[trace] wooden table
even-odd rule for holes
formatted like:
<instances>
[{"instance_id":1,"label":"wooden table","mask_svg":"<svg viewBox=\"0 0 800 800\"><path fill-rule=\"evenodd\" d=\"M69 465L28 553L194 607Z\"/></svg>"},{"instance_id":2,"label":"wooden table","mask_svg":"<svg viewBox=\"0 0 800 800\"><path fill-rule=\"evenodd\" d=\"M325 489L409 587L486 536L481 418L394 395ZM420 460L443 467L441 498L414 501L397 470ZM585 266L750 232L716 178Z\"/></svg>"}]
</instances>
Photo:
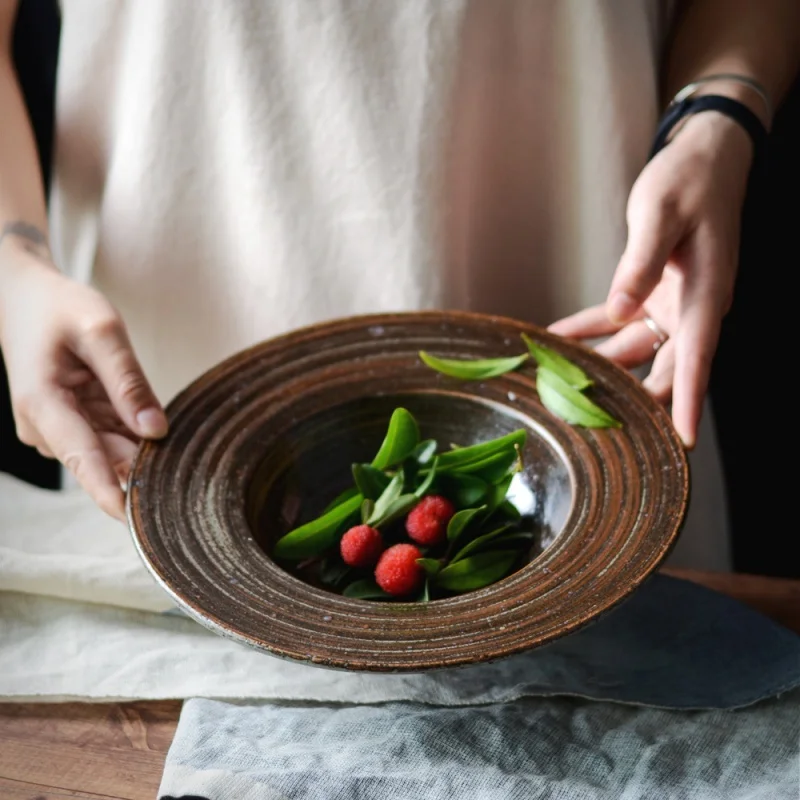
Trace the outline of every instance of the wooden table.
<instances>
[{"instance_id":1,"label":"wooden table","mask_svg":"<svg viewBox=\"0 0 800 800\"><path fill-rule=\"evenodd\" d=\"M66 798L84 798L92 800L154 800L160 782L164 761L176 727L181 705L179 701L95 704L0 704L0 799L5 800L62 800ZM800 581L752 576L665 570L669 574L689 579L738 599L800 634Z\"/></svg>"}]
</instances>

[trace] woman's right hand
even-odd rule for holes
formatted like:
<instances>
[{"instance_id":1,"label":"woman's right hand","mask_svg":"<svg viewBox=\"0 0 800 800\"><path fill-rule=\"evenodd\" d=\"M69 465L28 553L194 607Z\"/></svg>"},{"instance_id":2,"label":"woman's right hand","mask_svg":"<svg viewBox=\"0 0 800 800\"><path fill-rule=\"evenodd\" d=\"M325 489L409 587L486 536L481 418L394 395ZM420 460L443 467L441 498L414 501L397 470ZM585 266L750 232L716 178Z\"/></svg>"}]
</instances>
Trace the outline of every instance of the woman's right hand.
<instances>
[{"instance_id":1,"label":"woman's right hand","mask_svg":"<svg viewBox=\"0 0 800 800\"><path fill-rule=\"evenodd\" d=\"M98 291L70 280L38 256L22 248L11 252L8 241L2 254L2 291L0 295L0 343L5 361L18 437L47 457L55 457L66 466L102 510L115 517L124 520L124 484L139 438L161 438L167 431L167 419L133 351L123 321L110 303Z\"/></svg>"}]
</instances>

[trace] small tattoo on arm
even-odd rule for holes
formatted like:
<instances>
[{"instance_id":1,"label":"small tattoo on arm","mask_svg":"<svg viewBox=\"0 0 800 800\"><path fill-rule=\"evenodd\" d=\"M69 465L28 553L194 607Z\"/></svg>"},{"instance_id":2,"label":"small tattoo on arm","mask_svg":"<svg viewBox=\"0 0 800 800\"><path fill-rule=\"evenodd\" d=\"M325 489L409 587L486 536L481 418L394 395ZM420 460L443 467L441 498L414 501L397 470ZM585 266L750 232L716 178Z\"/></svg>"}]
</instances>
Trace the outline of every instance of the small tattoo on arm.
<instances>
[{"instance_id":1,"label":"small tattoo on arm","mask_svg":"<svg viewBox=\"0 0 800 800\"><path fill-rule=\"evenodd\" d=\"M14 237L22 241L23 249L35 256L51 260L51 253L47 236L37 226L21 221L12 221L4 225L0 231L0 247L6 238Z\"/></svg>"}]
</instances>

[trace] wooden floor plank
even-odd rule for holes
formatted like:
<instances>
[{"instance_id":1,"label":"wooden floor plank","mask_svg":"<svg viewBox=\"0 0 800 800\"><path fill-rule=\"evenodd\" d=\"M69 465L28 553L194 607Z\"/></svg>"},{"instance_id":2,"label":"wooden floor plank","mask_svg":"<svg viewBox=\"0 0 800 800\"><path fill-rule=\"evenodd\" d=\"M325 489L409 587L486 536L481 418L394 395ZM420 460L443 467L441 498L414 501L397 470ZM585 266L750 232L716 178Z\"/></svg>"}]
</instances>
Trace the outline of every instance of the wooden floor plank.
<instances>
[{"instance_id":1,"label":"wooden floor plank","mask_svg":"<svg viewBox=\"0 0 800 800\"><path fill-rule=\"evenodd\" d=\"M151 703L67 704L0 704L0 776L8 780L42 785L69 798L69 792L82 792L88 796L113 797L119 800L153 800L157 792L167 751L176 727L181 703L177 701Z\"/></svg>"},{"instance_id":2,"label":"wooden floor plank","mask_svg":"<svg viewBox=\"0 0 800 800\"><path fill-rule=\"evenodd\" d=\"M87 793L85 792L53 789L47 786L26 782L14 781L0 778L0 799L5 800L124 800L121 798L106 794ZM154 794L147 795L143 794L141 800L154 800Z\"/></svg>"},{"instance_id":3,"label":"wooden floor plank","mask_svg":"<svg viewBox=\"0 0 800 800\"><path fill-rule=\"evenodd\" d=\"M60 704L38 703L12 703L0 704L0 736L12 729L14 738L23 741L29 738L41 743L69 741L79 747L95 744L126 749L166 752L171 742L181 705L180 701L152 701L132 703L66 703Z\"/></svg>"}]
</instances>

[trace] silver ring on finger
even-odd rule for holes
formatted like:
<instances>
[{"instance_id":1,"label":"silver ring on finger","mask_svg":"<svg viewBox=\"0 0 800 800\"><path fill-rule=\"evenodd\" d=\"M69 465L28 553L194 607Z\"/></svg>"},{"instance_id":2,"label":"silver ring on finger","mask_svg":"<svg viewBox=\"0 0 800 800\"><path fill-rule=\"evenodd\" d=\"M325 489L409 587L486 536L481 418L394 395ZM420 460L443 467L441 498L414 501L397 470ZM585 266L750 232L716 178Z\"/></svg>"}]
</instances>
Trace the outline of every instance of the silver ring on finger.
<instances>
[{"instance_id":1,"label":"silver ring on finger","mask_svg":"<svg viewBox=\"0 0 800 800\"><path fill-rule=\"evenodd\" d=\"M641 319L644 323L657 338L653 344L653 350L658 351L668 339L670 335L651 317L646 315Z\"/></svg>"}]
</instances>

